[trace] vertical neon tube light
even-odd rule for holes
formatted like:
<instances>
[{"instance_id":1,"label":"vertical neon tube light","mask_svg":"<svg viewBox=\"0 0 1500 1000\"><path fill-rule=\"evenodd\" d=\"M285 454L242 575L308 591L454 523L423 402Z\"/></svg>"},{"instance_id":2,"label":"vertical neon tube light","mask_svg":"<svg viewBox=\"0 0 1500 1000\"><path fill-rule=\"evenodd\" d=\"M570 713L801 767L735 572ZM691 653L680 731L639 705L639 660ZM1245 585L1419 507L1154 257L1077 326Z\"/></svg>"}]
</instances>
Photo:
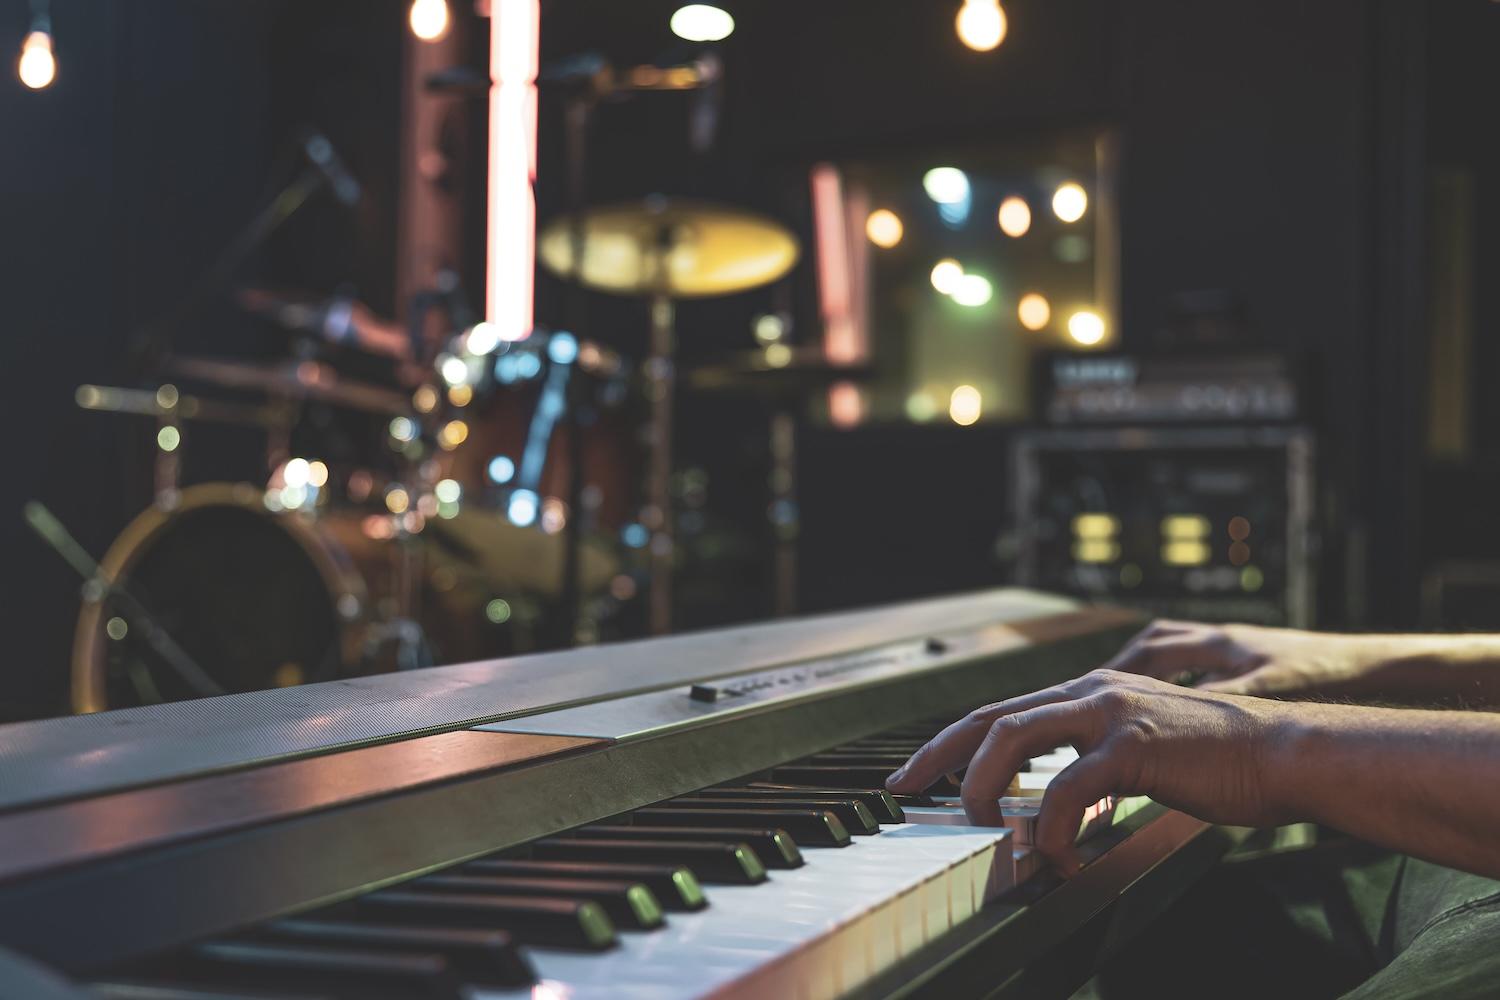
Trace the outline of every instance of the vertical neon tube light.
<instances>
[{"instance_id":1,"label":"vertical neon tube light","mask_svg":"<svg viewBox=\"0 0 1500 1000\"><path fill-rule=\"evenodd\" d=\"M537 78L539 58L539 0L492 0L490 69L492 81L489 111L489 174L488 183L486 319L498 327L502 340L515 341L528 337L533 327L535 204L533 188L535 176L537 122Z\"/></svg>"},{"instance_id":2,"label":"vertical neon tube light","mask_svg":"<svg viewBox=\"0 0 1500 1000\"><path fill-rule=\"evenodd\" d=\"M829 164L819 164L812 169L811 184L815 236L817 244L817 269L820 305L824 328L824 351L828 360L836 364L853 364L865 358L864 339L855 307L856 283L852 270L851 241L845 206L842 179L837 168ZM853 427L862 419L864 410L862 394L853 382L839 382L830 387L828 397L830 421L837 427Z\"/></svg>"}]
</instances>

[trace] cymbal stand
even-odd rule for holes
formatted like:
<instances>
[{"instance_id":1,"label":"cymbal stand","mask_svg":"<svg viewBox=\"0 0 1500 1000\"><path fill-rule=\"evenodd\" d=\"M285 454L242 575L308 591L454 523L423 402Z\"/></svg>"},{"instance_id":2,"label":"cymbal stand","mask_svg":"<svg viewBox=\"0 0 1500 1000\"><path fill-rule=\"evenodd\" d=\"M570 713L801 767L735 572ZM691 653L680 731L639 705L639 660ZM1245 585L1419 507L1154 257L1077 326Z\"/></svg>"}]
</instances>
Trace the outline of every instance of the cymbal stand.
<instances>
[{"instance_id":1,"label":"cymbal stand","mask_svg":"<svg viewBox=\"0 0 1500 1000\"><path fill-rule=\"evenodd\" d=\"M675 305L670 295L659 291L652 297L649 351L645 368L647 397L650 409L650 444L648 465L647 504L642 520L651 533L649 544L650 585L649 590L649 620L652 634L665 634L671 631L673 603L672 578L674 562L674 544L671 499L673 395L674 389L674 335Z\"/></svg>"}]
</instances>

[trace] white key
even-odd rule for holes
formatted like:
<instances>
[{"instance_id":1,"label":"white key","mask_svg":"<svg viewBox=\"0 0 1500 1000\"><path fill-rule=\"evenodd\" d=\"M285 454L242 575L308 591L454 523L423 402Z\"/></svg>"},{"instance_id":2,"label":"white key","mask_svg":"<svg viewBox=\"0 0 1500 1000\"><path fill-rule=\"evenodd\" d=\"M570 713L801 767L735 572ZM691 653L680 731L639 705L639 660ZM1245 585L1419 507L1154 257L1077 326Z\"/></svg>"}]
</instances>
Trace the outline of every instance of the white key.
<instances>
[{"instance_id":1,"label":"white key","mask_svg":"<svg viewBox=\"0 0 1500 1000\"><path fill-rule=\"evenodd\" d=\"M1073 747L1063 747L1041 756L1035 757L1030 760L1031 773L1055 773L1062 770L1078 759L1079 755Z\"/></svg>"},{"instance_id":2,"label":"white key","mask_svg":"<svg viewBox=\"0 0 1500 1000\"><path fill-rule=\"evenodd\" d=\"M969 827L904 824L884 826L879 835L859 838L847 849L807 849L804 868L773 871L771 881L757 886L707 886L710 908L692 914L672 913L662 931L621 934L621 946L600 955L539 948L527 949L543 985L535 995L562 1000L645 1000L681 1000L699 996L821 1000L848 992L966 918L987 900L1011 888L1014 863L1009 830ZM510 997L515 993L475 993L475 999Z\"/></svg>"}]
</instances>

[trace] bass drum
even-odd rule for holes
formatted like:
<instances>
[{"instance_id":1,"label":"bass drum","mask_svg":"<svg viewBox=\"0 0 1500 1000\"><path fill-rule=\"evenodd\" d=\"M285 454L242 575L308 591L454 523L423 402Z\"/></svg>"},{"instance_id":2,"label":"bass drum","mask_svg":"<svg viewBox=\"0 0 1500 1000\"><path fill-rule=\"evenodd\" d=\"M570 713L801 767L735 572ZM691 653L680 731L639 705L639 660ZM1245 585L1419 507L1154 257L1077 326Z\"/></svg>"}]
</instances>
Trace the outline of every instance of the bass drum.
<instances>
[{"instance_id":1,"label":"bass drum","mask_svg":"<svg viewBox=\"0 0 1500 1000\"><path fill-rule=\"evenodd\" d=\"M185 489L172 509L150 508L135 519L108 550L100 569L105 579L121 582L152 618L222 691L197 690L167 665L108 598L85 600L76 629L72 670L72 707L82 712L327 680L346 674L361 662L373 614L366 580L389 578L396 545L364 537L355 515L308 516L268 512L261 491L247 484L205 484Z\"/></svg>"}]
</instances>

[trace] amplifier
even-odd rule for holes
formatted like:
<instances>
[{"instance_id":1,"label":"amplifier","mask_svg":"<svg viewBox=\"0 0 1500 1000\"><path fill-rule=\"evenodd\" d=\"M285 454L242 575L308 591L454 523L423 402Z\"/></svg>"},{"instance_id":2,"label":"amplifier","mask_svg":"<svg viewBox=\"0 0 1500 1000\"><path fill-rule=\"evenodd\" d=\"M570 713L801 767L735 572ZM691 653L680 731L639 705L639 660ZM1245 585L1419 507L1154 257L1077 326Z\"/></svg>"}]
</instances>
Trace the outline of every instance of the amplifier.
<instances>
[{"instance_id":1,"label":"amplifier","mask_svg":"<svg viewBox=\"0 0 1500 1000\"><path fill-rule=\"evenodd\" d=\"M1305 627L1314 622L1313 437L1304 427L1263 425L1204 428L1143 427L1049 429L1020 432L1013 445L1013 524L1003 546L1014 561L1016 582L1138 608L1162 616Z\"/></svg>"},{"instance_id":2,"label":"amplifier","mask_svg":"<svg viewBox=\"0 0 1500 1000\"><path fill-rule=\"evenodd\" d=\"M1280 356L1160 358L1119 355L1047 355L1036 370L1043 422L1054 425L1100 424L1229 423L1271 423L1294 420L1301 416L1298 383L1289 360Z\"/></svg>"}]
</instances>

